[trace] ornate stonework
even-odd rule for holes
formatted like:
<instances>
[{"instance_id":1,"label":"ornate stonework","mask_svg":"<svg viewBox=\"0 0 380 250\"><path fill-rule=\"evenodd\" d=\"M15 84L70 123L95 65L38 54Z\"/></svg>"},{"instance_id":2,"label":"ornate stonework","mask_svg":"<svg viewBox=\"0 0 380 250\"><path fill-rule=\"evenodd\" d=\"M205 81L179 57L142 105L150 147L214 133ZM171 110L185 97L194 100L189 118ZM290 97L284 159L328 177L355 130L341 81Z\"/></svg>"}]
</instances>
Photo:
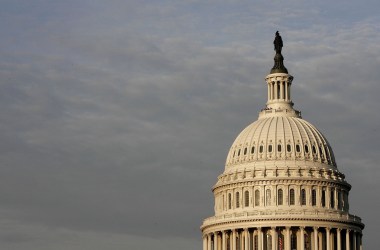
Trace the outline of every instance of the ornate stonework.
<instances>
[{"instance_id":1,"label":"ornate stonework","mask_svg":"<svg viewBox=\"0 0 380 250\"><path fill-rule=\"evenodd\" d=\"M268 100L265 107L259 114L258 120L249 125L237 136L228 153L224 172L220 175L213 189L215 200L215 215L204 220L201 228L203 236L203 250L291 250L295 249L310 250L362 250L362 232L364 225L359 217L349 214L349 192L352 186L346 182L345 175L338 170L332 149L327 140L319 130L301 117L301 113L293 108L290 91L293 77L284 71L280 72L272 70L265 79L268 86ZM277 58L281 55L281 51L277 48L276 53Z\"/></svg>"}]
</instances>

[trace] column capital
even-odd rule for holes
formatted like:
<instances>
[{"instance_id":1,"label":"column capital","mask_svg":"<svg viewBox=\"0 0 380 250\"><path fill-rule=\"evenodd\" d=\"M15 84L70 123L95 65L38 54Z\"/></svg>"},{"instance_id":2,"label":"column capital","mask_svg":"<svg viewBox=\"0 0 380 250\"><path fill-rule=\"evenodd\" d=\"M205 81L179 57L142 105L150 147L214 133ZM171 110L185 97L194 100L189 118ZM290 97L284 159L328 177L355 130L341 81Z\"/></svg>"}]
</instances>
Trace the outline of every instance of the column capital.
<instances>
[{"instance_id":1,"label":"column capital","mask_svg":"<svg viewBox=\"0 0 380 250\"><path fill-rule=\"evenodd\" d=\"M325 227L326 231L330 231L332 229L329 227Z\"/></svg>"},{"instance_id":2,"label":"column capital","mask_svg":"<svg viewBox=\"0 0 380 250\"><path fill-rule=\"evenodd\" d=\"M217 235L218 235L218 231L216 231L212 234Z\"/></svg>"},{"instance_id":3,"label":"column capital","mask_svg":"<svg viewBox=\"0 0 380 250\"><path fill-rule=\"evenodd\" d=\"M340 228L336 228L337 232L341 232L342 229Z\"/></svg>"},{"instance_id":4,"label":"column capital","mask_svg":"<svg viewBox=\"0 0 380 250\"><path fill-rule=\"evenodd\" d=\"M246 233L249 229L248 228L244 228L244 230Z\"/></svg>"},{"instance_id":5,"label":"column capital","mask_svg":"<svg viewBox=\"0 0 380 250\"><path fill-rule=\"evenodd\" d=\"M313 227L314 231L318 231L319 229L319 227L315 227L317 226Z\"/></svg>"},{"instance_id":6,"label":"column capital","mask_svg":"<svg viewBox=\"0 0 380 250\"><path fill-rule=\"evenodd\" d=\"M353 230L350 229L346 229L346 233L349 233Z\"/></svg>"}]
</instances>

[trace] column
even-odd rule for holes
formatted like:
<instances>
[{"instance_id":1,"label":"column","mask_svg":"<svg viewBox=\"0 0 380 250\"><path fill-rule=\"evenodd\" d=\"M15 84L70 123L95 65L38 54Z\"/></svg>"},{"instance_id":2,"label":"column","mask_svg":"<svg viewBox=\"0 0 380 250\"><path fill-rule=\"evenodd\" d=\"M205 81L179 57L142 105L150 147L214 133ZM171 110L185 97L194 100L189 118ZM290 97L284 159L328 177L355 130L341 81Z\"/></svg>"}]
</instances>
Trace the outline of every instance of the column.
<instances>
[{"instance_id":1,"label":"column","mask_svg":"<svg viewBox=\"0 0 380 250\"><path fill-rule=\"evenodd\" d=\"M285 99L288 100L288 83L289 82L285 81Z\"/></svg>"},{"instance_id":2,"label":"column","mask_svg":"<svg viewBox=\"0 0 380 250\"><path fill-rule=\"evenodd\" d=\"M261 227L258 227L258 248L259 250L263 250L263 236Z\"/></svg>"},{"instance_id":3,"label":"column","mask_svg":"<svg viewBox=\"0 0 380 250\"><path fill-rule=\"evenodd\" d=\"M331 249L330 238L330 228L325 227L327 228L325 228L326 232L326 250L330 250Z\"/></svg>"},{"instance_id":4,"label":"column","mask_svg":"<svg viewBox=\"0 0 380 250\"><path fill-rule=\"evenodd\" d=\"M284 93L283 91L284 87L283 89L284 82L280 82L280 99L284 99Z\"/></svg>"},{"instance_id":5,"label":"column","mask_svg":"<svg viewBox=\"0 0 380 250\"><path fill-rule=\"evenodd\" d=\"M234 228L232 231L232 250L236 250L236 231Z\"/></svg>"},{"instance_id":6,"label":"column","mask_svg":"<svg viewBox=\"0 0 380 250\"><path fill-rule=\"evenodd\" d=\"M275 99L274 98L274 92L275 84L273 81L271 84L271 100Z\"/></svg>"},{"instance_id":7,"label":"column","mask_svg":"<svg viewBox=\"0 0 380 250\"><path fill-rule=\"evenodd\" d=\"M275 95L275 99L278 99L278 82L275 82L275 86L274 84L275 87L274 91Z\"/></svg>"},{"instance_id":8,"label":"column","mask_svg":"<svg viewBox=\"0 0 380 250\"><path fill-rule=\"evenodd\" d=\"M312 250L318 250L318 227L314 227L313 230L314 228L314 249Z\"/></svg>"},{"instance_id":9,"label":"column","mask_svg":"<svg viewBox=\"0 0 380 250\"><path fill-rule=\"evenodd\" d=\"M341 229L339 228L335 229L337 230L337 250L341 250Z\"/></svg>"},{"instance_id":10,"label":"column","mask_svg":"<svg viewBox=\"0 0 380 250\"><path fill-rule=\"evenodd\" d=\"M268 101L272 100L271 99L271 94L270 96L271 90L271 85L269 82L268 87Z\"/></svg>"},{"instance_id":11,"label":"column","mask_svg":"<svg viewBox=\"0 0 380 250\"><path fill-rule=\"evenodd\" d=\"M363 250L362 241L362 234L360 234L359 237L359 242L360 240L359 245L359 250Z\"/></svg>"},{"instance_id":12,"label":"column","mask_svg":"<svg viewBox=\"0 0 380 250\"><path fill-rule=\"evenodd\" d=\"M277 243L276 238L277 238L276 235L277 237L276 227L272 227L272 250L276 250L277 248L276 241Z\"/></svg>"},{"instance_id":13,"label":"column","mask_svg":"<svg viewBox=\"0 0 380 250\"><path fill-rule=\"evenodd\" d=\"M207 250L212 250L211 239L211 234L208 234L207 239L208 237L208 245Z\"/></svg>"},{"instance_id":14,"label":"column","mask_svg":"<svg viewBox=\"0 0 380 250\"><path fill-rule=\"evenodd\" d=\"M304 248L305 243L304 242L304 227L301 226L300 229L300 246L301 250L305 249Z\"/></svg>"},{"instance_id":15,"label":"column","mask_svg":"<svg viewBox=\"0 0 380 250\"><path fill-rule=\"evenodd\" d=\"M350 231L348 228L346 231L346 250L350 250Z\"/></svg>"},{"instance_id":16,"label":"column","mask_svg":"<svg viewBox=\"0 0 380 250\"><path fill-rule=\"evenodd\" d=\"M203 250L207 250L207 235L203 235Z\"/></svg>"},{"instance_id":17,"label":"column","mask_svg":"<svg viewBox=\"0 0 380 250\"><path fill-rule=\"evenodd\" d=\"M214 250L218 250L218 233L216 232L214 232Z\"/></svg>"},{"instance_id":18,"label":"column","mask_svg":"<svg viewBox=\"0 0 380 250\"><path fill-rule=\"evenodd\" d=\"M286 230L285 233L285 241L284 239L285 246L285 250L291 250L291 246L290 231L290 227L286 227L285 230Z\"/></svg>"},{"instance_id":19,"label":"column","mask_svg":"<svg viewBox=\"0 0 380 250\"><path fill-rule=\"evenodd\" d=\"M226 250L227 249L226 246L226 231L222 231L222 250Z\"/></svg>"},{"instance_id":20,"label":"column","mask_svg":"<svg viewBox=\"0 0 380 250\"><path fill-rule=\"evenodd\" d=\"M353 231L353 250L357 250L356 233L357 232Z\"/></svg>"},{"instance_id":21,"label":"column","mask_svg":"<svg viewBox=\"0 0 380 250\"><path fill-rule=\"evenodd\" d=\"M245 241L244 244L245 242L244 250L249 250L249 233L248 228L245 228L244 231L244 237Z\"/></svg>"}]
</instances>

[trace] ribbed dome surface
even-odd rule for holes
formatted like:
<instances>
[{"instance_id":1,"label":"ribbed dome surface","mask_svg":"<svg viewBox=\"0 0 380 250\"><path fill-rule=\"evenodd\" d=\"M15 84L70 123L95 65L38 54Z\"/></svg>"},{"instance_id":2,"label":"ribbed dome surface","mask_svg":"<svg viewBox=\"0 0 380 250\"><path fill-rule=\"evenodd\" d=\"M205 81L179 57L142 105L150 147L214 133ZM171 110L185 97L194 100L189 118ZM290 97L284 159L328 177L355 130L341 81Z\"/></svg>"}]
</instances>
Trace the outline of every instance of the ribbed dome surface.
<instances>
[{"instance_id":1,"label":"ribbed dome surface","mask_svg":"<svg viewBox=\"0 0 380 250\"><path fill-rule=\"evenodd\" d=\"M237 137L231 147L226 160L226 170L235 167L242 165L246 167L248 163L267 162L271 162L281 160L312 162L325 164L337 168L332 150L328 142L321 132L308 122L301 118L289 116L275 116L262 118L254 122L245 128Z\"/></svg>"}]
</instances>

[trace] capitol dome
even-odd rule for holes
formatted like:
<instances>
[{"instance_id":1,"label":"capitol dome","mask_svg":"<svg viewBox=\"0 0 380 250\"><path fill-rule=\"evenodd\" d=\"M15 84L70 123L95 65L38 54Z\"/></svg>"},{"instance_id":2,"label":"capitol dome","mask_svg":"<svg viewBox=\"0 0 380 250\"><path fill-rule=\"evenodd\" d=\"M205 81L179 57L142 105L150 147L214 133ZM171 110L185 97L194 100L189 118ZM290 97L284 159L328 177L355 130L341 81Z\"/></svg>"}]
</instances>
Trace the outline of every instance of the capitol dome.
<instances>
[{"instance_id":1,"label":"capitol dome","mask_svg":"<svg viewBox=\"0 0 380 250\"><path fill-rule=\"evenodd\" d=\"M310 167L327 168L336 169L336 166L332 150L328 142L321 132L308 122L299 117L295 117L291 115L287 115L286 110L263 110L262 117L245 128L238 136L235 140L228 154L226 162L226 171L232 171L238 168L245 168L261 166L272 166L283 167L283 161L299 161L302 165ZM278 113L285 113L280 116L271 116L274 114L278 115Z\"/></svg>"},{"instance_id":2,"label":"capitol dome","mask_svg":"<svg viewBox=\"0 0 380 250\"><path fill-rule=\"evenodd\" d=\"M237 137L230 148L223 173L218 176L216 184L212 188L215 200L214 215L204 220L201 227L203 238L203 250L362 250L362 232L364 225L359 217L349 213L349 193L351 186L345 179L345 175L339 171L330 144L319 130L301 117L301 112L294 109L291 97L291 89L293 78L284 66L281 52L282 40L277 31L274 43L276 52L273 68L265 79L268 88L266 105L259 113L258 119L246 127Z\"/></svg>"}]
</instances>

